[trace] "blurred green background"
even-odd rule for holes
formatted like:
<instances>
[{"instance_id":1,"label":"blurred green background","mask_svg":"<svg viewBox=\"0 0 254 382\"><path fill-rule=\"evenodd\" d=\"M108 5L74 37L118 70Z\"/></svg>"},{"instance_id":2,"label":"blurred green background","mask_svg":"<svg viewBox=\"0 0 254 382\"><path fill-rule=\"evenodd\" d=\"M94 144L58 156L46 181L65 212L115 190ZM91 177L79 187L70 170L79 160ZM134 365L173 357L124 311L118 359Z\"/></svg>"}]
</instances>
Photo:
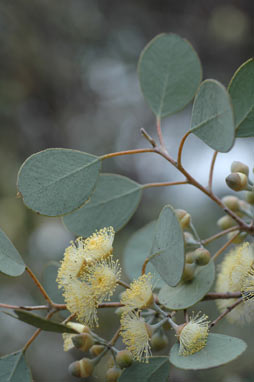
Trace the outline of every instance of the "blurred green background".
<instances>
[{"instance_id":1,"label":"blurred green background","mask_svg":"<svg viewBox=\"0 0 254 382\"><path fill-rule=\"evenodd\" d=\"M144 101L139 87L136 69L139 54L148 41L160 32L174 32L189 40L197 51L203 64L204 78L216 78L226 86L237 67L254 54L254 5L252 0L238 1L212 0L182 1L145 0L122 2L114 0L76 0L72 1L28 0L11 1L1 0L0 5L0 161L0 225L16 246L29 266L40 278L46 262L60 259L72 236L61 224L61 220L41 217L26 209L21 200L16 198L16 178L19 167L27 157L36 152L51 147L61 147L77 149L98 155L115 151L147 146L140 134L140 128L144 127L155 137L155 119ZM128 225L117 235L115 252L119 257L126 241L135 230L156 217L164 204L170 203L177 208L186 208L192 215L202 238L217 231L215 223L222 212L201 194L188 186L184 188L160 189L146 191L137 212ZM64 382L77 380L67 374L68 363L83 356L77 352L63 353L61 335L42 333L27 353L35 382ZM250 344L247 353L238 360L225 367L196 373L178 370L172 367L170 382L205 381L241 382L254 381L252 326L238 329L223 322L215 330L244 338ZM102 170L128 176L141 183L183 179L160 158L146 155L126 157L104 162ZM14 280L1 275L0 302L14 304L36 304L42 302L30 279L25 275ZM221 196L227 192L224 182L232 160L242 160L253 168L253 139L241 139L228 155L219 155L215 171L216 192ZM33 328L0 314L0 356L19 349L33 332ZM186 146L183 159L189 170L202 182L206 183L212 152L196 138L190 137ZM187 107L184 111L163 121L162 127L169 151L172 155L176 154L179 140L189 127L191 108ZM111 312L104 311L103 320L104 333L109 339L118 323L118 317L112 318ZM214 306L212 302L206 305L214 317ZM102 369L98 371L99 379L89 379L104 381Z\"/></svg>"}]
</instances>

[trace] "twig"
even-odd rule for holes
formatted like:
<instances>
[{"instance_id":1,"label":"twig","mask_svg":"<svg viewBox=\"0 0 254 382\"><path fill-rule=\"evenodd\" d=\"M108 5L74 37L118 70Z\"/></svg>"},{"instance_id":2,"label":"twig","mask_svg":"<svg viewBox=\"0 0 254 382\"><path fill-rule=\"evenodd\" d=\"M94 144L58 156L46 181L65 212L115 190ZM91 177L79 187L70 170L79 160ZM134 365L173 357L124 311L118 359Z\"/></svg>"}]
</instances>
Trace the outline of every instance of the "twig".
<instances>
[{"instance_id":1,"label":"twig","mask_svg":"<svg viewBox=\"0 0 254 382\"><path fill-rule=\"evenodd\" d=\"M213 261L230 245L239 234L240 233L239 231L229 240L216 252L212 258Z\"/></svg>"},{"instance_id":2,"label":"twig","mask_svg":"<svg viewBox=\"0 0 254 382\"><path fill-rule=\"evenodd\" d=\"M146 138L153 147L156 147L156 143L155 141L148 133L144 128L141 128L140 130L142 135Z\"/></svg>"},{"instance_id":3,"label":"twig","mask_svg":"<svg viewBox=\"0 0 254 382\"><path fill-rule=\"evenodd\" d=\"M148 183L143 185L142 188L144 189L154 187L158 187L171 186L187 184L190 182L186 181L175 181L173 182L168 182L152 183Z\"/></svg>"},{"instance_id":4,"label":"twig","mask_svg":"<svg viewBox=\"0 0 254 382\"><path fill-rule=\"evenodd\" d=\"M238 298L242 296L241 292L233 292L219 293L211 292L204 296L204 297L201 301L213 300L220 299L225 299Z\"/></svg>"},{"instance_id":5,"label":"twig","mask_svg":"<svg viewBox=\"0 0 254 382\"><path fill-rule=\"evenodd\" d=\"M49 310L49 306L47 305L30 306L24 306L12 305L1 303L0 302L0 306L1 308L12 309L20 309L28 311L37 310Z\"/></svg>"},{"instance_id":6,"label":"twig","mask_svg":"<svg viewBox=\"0 0 254 382\"><path fill-rule=\"evenodd\" d=\"M183 137L180 143L178 151L177 166L179 170L182 168L182 162L181 164L182 157L182 153L184 144L187 138L191 133L190 129Z\"/></svg>"},{"instance_id":7,"label":"twig","mask_svg":"<svg viewBox=\"0 0 254 382\"><path fill-rule=\"evenodd\" d=\"M240 298L235 302L231 305L227 307L225 311L214 320L209 326L209 328L212 328L213 327L223 318L237 306L241 303L243 302L242 297Z\"/></svg>"},{"instance_id":8,"label":"twig","mask_svg":"<svg viewBox=\"0 0 254 382\"><path fill-rule=\"evenodd\" d=\"M202 244L205 245L206 245L211 242L221 237L230 232L237 231L235 230L240 230L239 227L240 226L235 226L231 227L216 234L208 238L201 241Z\"/></svg>"},{"instance_id":9,"label":"twig","mask_svg":"<svg viewBox=\"0 0 254 382\"><path fill-rule=\"evenodd\" d=\"M142 153L155 152L154 149L150 148L146 148L148 149L140 149L128 150L117 152L106 154L100 157L101 160L107 159L119 156L128 155L130 155Z\"/></svg>"},{"instance_id":10,"label":"twig","mask_svg":"<svg viewBox=\"0 0 254 382\"><path fill-rule=\"evenodd\" d=\"M47 302L48 300L49 305L51 306L53 305L52 301L48 295L46 291L40 282L32 271L28 266L26 266L26 270L27 272L30 276L40 291L41 293L44 297Z\"/></svg>"},{"instance_id":11,"label":"twig","mask_svg":"<svg viewBox=\"0 0 254 382\"><path fill-rule=\"evenodd\" d=\"M131 288L130 287L129 284L128 284L121 280L119 280L118 279L117 284L122 286L127 289Z\"/></svg>"},{"instance_id":12,"label":"twig","mask_svg":"<svg viewBox=\"0 0 254 382\"><path fill-rule=\"evenodd\" d=\"M116 308L124 306L125 305L119 302L106 302L104 303L99 304L98 308Z\"/></svg>"},{"instance_id":13,"label":"twig","mask_svg":"<svg viewBox=\"0 0 254 382\"><path fill-rule=\"evenodd\" d=\"M215 151L213 155L211 164L210 169L208 184L208 189L211 193L212 191L212 186L213 176L215 163L218 152L219 151Z\"/></svg>"},{"instance_id":14,"label":"twig","mask_svg":"<svg viewBox=\"0 0 254 382\"><path fill-rule=\"evenodd\" d=\"M112 338L109 342L108 345L110 346L114 346L114 345L116 342L120 334L120 332L121 328L119 327L117 331L115 333Z\"/></svg>"},{"instance_id":15,"label":"twig","mask_svg":"<svg viewBox=\"0 0 254 382\"><path fill-rule=\"evenodd\" d=\"M157 133L161 147L164 151L166 151L166 147L163 140L163 137L161 129L161 119L158 117L156 121Z\"/></svg>"}]
</instances>

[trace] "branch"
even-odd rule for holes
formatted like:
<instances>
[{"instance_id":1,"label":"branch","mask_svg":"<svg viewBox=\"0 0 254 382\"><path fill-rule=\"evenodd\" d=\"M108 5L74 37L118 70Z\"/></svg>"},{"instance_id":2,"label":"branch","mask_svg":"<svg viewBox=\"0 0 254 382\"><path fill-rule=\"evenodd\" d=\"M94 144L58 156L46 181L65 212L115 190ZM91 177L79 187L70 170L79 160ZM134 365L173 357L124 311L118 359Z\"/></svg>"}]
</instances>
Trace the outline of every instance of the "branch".
<instances>
[{"instance_id":1,"label":"branch","mask_svg":"<svg viewBox=\"0 0 254 382\"><path fill-rule=\"evenodd\" d=\"M237 231L235 230L240 230L239 227L240 226L235 226L231 227L216 234L206 239L200 241L204 245L206 245L211 242L221 237L230 232Z\"/></svg>"},{"instance_id":2,"label":"branch","mask_svg":"<svg viewBox=\"0 0 254 382\"><path fill-rule=\"evenodd\" d=\"M230 245L239 234L240 232L238 231L233 237L224 244L225 245L221 247L215 254L212 258L213 261Z\"/></svg>"},{"instance_id":3,"label":"branch","mask_svg":"<svg viewBox=\"0 0 254 382\"><path fill-rule=\"evenodd\" d=\"M209 326L209 328L212 328L213 327L223 318L237 306L241 303L243 302L242 297L240 298L235 302L231 305L227 307L225 311L214 320Z\"/></svg>"},{"instance_id":4,"label":"branch","mask_svg":"<svg viewBox=\"0 0 254 382\"><path fill-rule=\"evenodd\" d=\"M215 163L218 152L219 151L215 151L213 155L211 164L210 169L209 178L208 185L208 189L211 193L212 191L212 187L213 175Z\"/></svg>"},{"instance_id":5,"label":"branch","mask_svg":"<svg viewBox=\"0 0 254 382\"><path fill-rule=\"evenodd\" d=\"M146 148L148 149L139 149L129 150L117 152L106 154L100 157L101 160L107 159L119 156L128 155L130 155L142 153L155 152L155 150L150 148Z\"/></svg>"},{"instance_id":6,"label":"branch","mask_svg":"<svg viewBox=\"0 0 254 382\"><path fill-rule=\"evenodd\" d=\"M187 181L176 181L172 182L168 182L154 183L148 183L143 185L142 188L144 189L154 187L158 187L173 186L178 185L189 184L189 182Z\"/></svg>"},{"instance_id":7,"label":"branch","mask_svg":"<svg viewBox=\"0 0 254 382\"><path fill-rule=\"evenodd\" d=\"M38 288L45 299L48 302L51 307L53 304L51 299L48 295L46 291L40 282L32 271L28 266L26 266L26 270L27 272L30 276Z\"/></svg>"},{"instance_id":8,"label":"branch","mask_svg":"<svg viewBox=\"0 0 254 382\"><path fill-rule=\"evenodd\" d=\"M182 157L182 153L184 144L187 138L191 133L190 129L183 137L180 143L178 151L177 166L179 170L182 168L182 162L181 164Z\"/></svg>"},{"instance_id":9,"label":"branch","mask_svg":"<svg viewBox=\"0 0 254 382\"><path fill-rule=\"evenodd\" d=\"M238 298L242 296L241 292L233 292L219 293L211 292L207 294L202 300L203 301L209 300L224 299Z\"/></svg>"}]
</instances>

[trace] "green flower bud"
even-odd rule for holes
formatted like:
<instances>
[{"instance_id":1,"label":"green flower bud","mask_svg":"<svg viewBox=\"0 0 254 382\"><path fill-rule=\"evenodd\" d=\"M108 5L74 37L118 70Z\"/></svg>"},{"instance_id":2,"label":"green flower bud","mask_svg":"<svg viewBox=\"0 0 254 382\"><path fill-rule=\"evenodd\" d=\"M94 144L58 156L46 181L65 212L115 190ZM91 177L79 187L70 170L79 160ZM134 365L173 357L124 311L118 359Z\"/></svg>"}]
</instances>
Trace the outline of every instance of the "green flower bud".
<instances>
[{"instance_id":1,"label":"green flower bud","mask_svg":"<svg viewBox=\"0 0 254 382\"><path fill-rule=\"evenodd\" d=\"M248 191L247 191L245 195L245 198L247 202L248 203L252 205L254 204L254 192Z\"/></svg>"},{"instance_id":2,"label":"green flower bud","mask_svg":"<svg viewBox=\"0 0 254 382\"><path fill-rule=\"evenodd\" d=\"M191 216L190 215L187 211L180 209L176 209L175 212L176 215L183 230L189 226L191 220Z\"/></svg>"},{"instance_id":3,"label":"green flower bud","mask_svg":"<svg viewBox=\"0 0 254 382\"><path fill-rule=\"evenodd\" d=\"M199 248L194 251L195 259L195 263L200 266L203 266L208 264L210 260L211 256L210 252L207 249L203 248Z\"/></svg>"},{"instance_id":4,"label":"green flower bud","mask_svg":"<svg viewBox=\"0 0 254 382\"><path fill-rule=\"evenodd\" d=\"M217 221L217 224L221 230L224 230L234 226L235 224L236 226L236 223L230 216L226 215L222 217Z\"/></svg>"},{"instance_id":5,"label":"green flower bud","mask_svg":"<svg viewBox=\"0 0 254 382\"><path fill-rule=\"evenodd\" d=\"M66 325L71 328L75 330L79 333L90 333L90 328L87 326L79 323L73 322L68 322Z\"/></svg>"},{"instance_id":6,"label":"green flower bud","mask_svg":"<svg viewBox=\"0 0 254 382\"><path fill-rule=\"evenodd\" d=\"M70 364L68 370L71 375L77 377L88 377L92 375L94 367L94 365L93 361L87 358L84 358L79 361L76 361Z\"/></svg>"},{"instance_id":7,"label":"green flower bud","mask_svg":"<svg viewBox=\"0 0 254 382\"><path fill-rule=\"evenodd\" d=\"M113 368L108 369L106 373L106 381L109 382L117 382L122 372L120 368L116 367L111 367Z\"/></svg>"},{"instance_id":8,"label":"green flower bud","mask_svg":"<svg viewBox=\"0 0 254 382\"><path fill-rule=\"evenodd\" d=\"M78 335L73 337L72 336L72 341L75 347L80 350L84 352L88 351L93 344L94 344L94 340L92 336L88 333L82 333Z\"/></svg>"},{"instance_id":9,"label":"green flower bud","mask_svg":"<svg viewBox=\"0 0 254 382\"><path fill-rule=\"evenodd\" d=\"M159 331L158 331L154 333L151 338L151 346L154 351L159 351L165 348L168 344L168 340L167 336Z\"/></svg>"},{"instance_id":10,"label":"green flower bud","mask_svg":"<svg viewBox=\"0 0 254 382\"><path fill-rule=\"evenodd\" d=\"M187 249L189 250L197 248L200 245L199 242L196 241L191 233L187 232L185 232L183 233L184 239L184 244L186 251Z\"/></svg>"},{"instance_id":11,"label":"green flower bud","mask_svg":"<svg viewBox=\"0 0 254 382\"><path fill-rule=\"evenodd\" d=\"M190 264L194 263L195 261L195 257L194 252L189 252L185 254L185 263Z\"/></svg>"},{"instance_id":12,"label":"green flower bud","mask_svg":"<svg viewBox=\"0 0 254 382\"><path fill-rule=\"evenodd\" d=\"M102 345L97 344L90 347L92 348L89 349L89 353L93 356L95 357L102 353L102 351L106 348Z\"/></svg>"},{"instance_id":13,"label":"green flower bud","mask_svg":"<svg viewBox=\"0 0 254 382\"><path fill-rule=\"evenodd\" d=\"M232 242L232 243L237 244L238 244L242 243L245 239L247 235L247 233L245 232L241 232ZM228 240L232 239L233 235L234 237L237 231L233 232L231 232L227 234L227 238Z\"/></svg>"},{"instance_id":14,"label":"green flower bud","mask_svg":"<svg viewBox=\"0 0 254 382\"><path fill-rule=\"evenodd\" d=\"M194 277L196 267L195 264L187 264L189 263L185 264L183 273L182 277L182 281L186 282L191 281Z\"/></svg>"},{"instance_id":15,"label":"green flower bud","mask_svg":"<svg viewBox=\"0 0 254 382\"><path fill-rule=\"evenodd\" d=\"M132 363L133 362L133 358L131 352L129 350L125 349L120 351L116 354L116 361L118 365L121 369L129 367Z\"/></svg>"},{"instance_id":16,"label":"green flower bud","mask_svg":"<svg viewBox=\"0 0 254 382\"><path fill-rule=\"evenodd\" d=\"M242 173L246 175L248 178L249 172L249 167L243 163L239 161L234 161L231 165L231 173Z\"/></svg>"},{"instance_id":17,"label":"green flower bud","mask_svg":"<svg viewBox=\"0 0 254 382\"><path fill-rule=\"evenodd\" d=\"M239 209L239 199L237 197L233 196L226 196L222 198L222 201L225 205L227 207L233 211L238 211Z\"/></svg>"},{"instance_id":18,"label":"green flower bud","mask_svg":"<svg viewBox=\"0 0 254 382\"><path fill-rule=\"evenodd\" d=\"M229 188L234 189L232 190L236 191L248 190L248 178L245 174L238 172L234 173L232 173L226 177L226 182Z\"/></svg>"}]
</instances>

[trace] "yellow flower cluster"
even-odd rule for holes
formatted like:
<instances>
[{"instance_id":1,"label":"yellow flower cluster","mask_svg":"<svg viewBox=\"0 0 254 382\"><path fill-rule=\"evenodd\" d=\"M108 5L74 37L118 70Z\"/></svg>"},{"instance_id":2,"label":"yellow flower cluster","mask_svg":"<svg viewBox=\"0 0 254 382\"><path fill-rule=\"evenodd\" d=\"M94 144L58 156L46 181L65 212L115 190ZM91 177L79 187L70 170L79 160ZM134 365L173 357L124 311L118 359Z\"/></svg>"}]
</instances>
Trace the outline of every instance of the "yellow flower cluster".
<instances>
[{"instance_id":1,"label":"yellow flower cluster","mask_svg":"<svg viewBox=\"0 0 254 382\"><path fill-rule=\"evenodd\" d=\"M179 354L185 356L193 354L201 350L205 347L207 341L209 325L209 321L207 321L208 316L204 315L200 316L199 312L197 315L191 317L188 323L184 324L184 325L181 329L179 335L178 333L178 338L180 343Z\"/></svg>"},{"instance_id":2,"label":"yellow flower cluster","mask_svg":"<svg viewBox=\"0 0 254 382\"><path fill-rule=\"evenodd\" d=\"M112 259L112 245L114 237L114 231L112 227L101 229L101 230L95 233L85 240L79 238L66 249L64 257L58 272L57 280L59 287L64 289L63 293L66 303L68 309L71 313L75 313L79 321L91 327L98 325L97 310L99 304L106 300L110 299L115 289L121 273L119 262Z\"/></svg>"},{"instance_id":3,"label":"yellow flower cluster","mask_svg":"<svg viewBox=\"0 0 254 382\"><path fill-rule=\"evenodd\" d=\"M241 244L229 252L221 264L216 284L216 293L237 292L241 291L243 297L246 302L235 307L226 317L232 323L236 323L243 324L245 321L250 322L254 315L254 311L252 303L249 299L254 296L254 273L253 269L254 261L254 247L248 243ZM237 300L233 298L231 299L223 299L217 300L218 309L222 312Z\"/></svg>"}]
</instances>

